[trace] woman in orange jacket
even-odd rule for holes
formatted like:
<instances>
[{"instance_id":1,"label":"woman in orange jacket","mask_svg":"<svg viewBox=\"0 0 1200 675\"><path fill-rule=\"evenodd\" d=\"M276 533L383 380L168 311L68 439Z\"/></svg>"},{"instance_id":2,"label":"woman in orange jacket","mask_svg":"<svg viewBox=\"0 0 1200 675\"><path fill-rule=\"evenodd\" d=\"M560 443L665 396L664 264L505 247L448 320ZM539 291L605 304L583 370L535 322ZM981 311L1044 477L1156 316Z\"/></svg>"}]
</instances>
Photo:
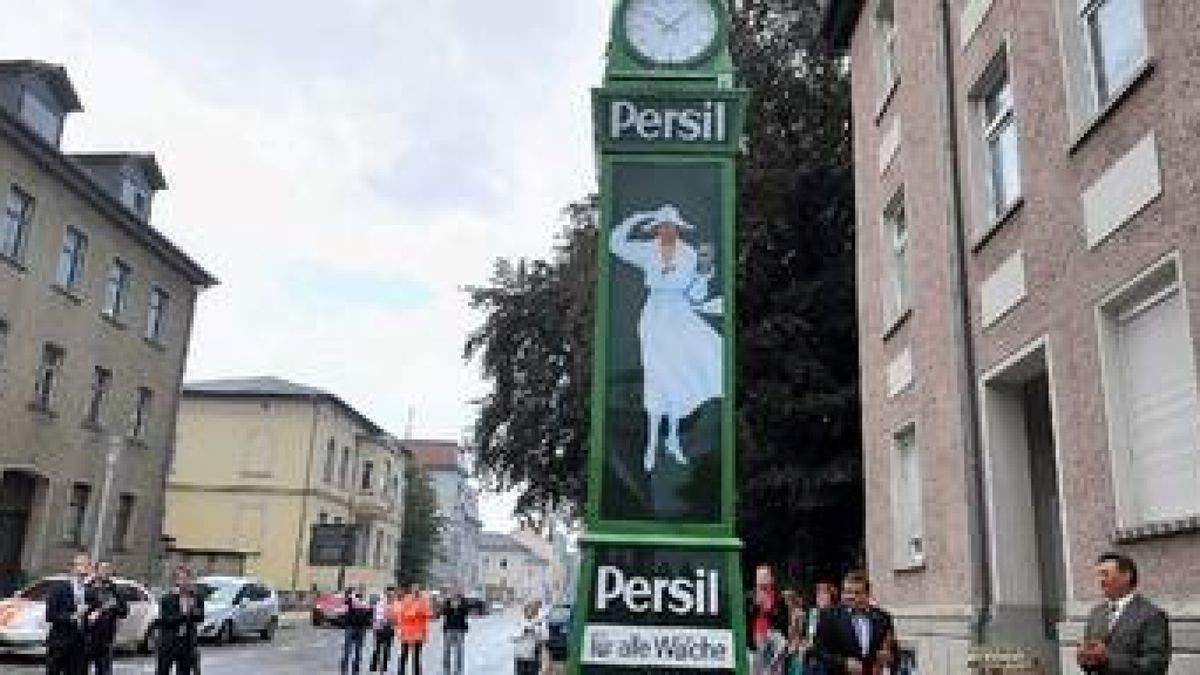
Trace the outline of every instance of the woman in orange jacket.
<instances>
[{"instance_id":1,"label":"woman in orange jacket","mask_svg":"<svg viewBox=\"0 0 1200 675\"><path fill-rule=\"evenodd\" d=\"M411 652L413 659L413 675L421 675L421 650L427 638L429 622L431 617L431 605L427 597L422 593L420 584L414 583L408 589L392 606L392 619L401 646L398 675L405 675L408 658Z\"/></svg>"}]
</instances>

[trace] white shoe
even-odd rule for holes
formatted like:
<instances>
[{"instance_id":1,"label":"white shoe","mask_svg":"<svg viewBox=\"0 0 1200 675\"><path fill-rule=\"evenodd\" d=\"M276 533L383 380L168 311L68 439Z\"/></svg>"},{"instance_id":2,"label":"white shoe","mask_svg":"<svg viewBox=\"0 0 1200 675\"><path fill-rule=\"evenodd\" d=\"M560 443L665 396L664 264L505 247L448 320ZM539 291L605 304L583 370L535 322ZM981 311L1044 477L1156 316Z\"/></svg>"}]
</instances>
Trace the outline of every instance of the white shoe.
<instances>
[{"instance_id":1,"label":"white shoe","mask_svg":"<svg viewBox=\"0 0 1200 675\"><path fill-rule=\"evenodd\" d=\"M688 465L688 459L683 453L679 439L675 436L668 436L666 444L668 453L679 465Z\"/></svg>"}]
</instances>

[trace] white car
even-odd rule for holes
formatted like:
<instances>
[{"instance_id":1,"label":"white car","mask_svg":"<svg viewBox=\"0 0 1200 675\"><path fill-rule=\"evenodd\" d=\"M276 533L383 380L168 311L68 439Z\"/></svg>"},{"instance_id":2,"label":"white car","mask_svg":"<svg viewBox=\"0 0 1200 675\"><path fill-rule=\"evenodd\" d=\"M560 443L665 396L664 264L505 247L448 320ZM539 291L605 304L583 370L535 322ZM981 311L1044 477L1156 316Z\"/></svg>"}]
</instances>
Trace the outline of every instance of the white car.
<instances>
[{"instance_id":1,"label":"white car","mask_svg":"<svg viewBox=\"0 0 1200 675\"><path fill-rule=\"evenodd\" d=\"M256 634L265 640L272 640L279 624L280 605L276 593L255 578L220 576L206 576L197 580L197 586L204 600L204 620L199 629L199 637L229 643L241 636Z\"/></svg>"},{"instance_id":2,"label":"white car","mask_svg":"<svg viewBox=\"0 0 1200 675\"><path fill-rule=\"evenodd\" d=\"M27 654L43 654L49 627L45 619L45 600L56 585L70 583L67 575L54 575L37 580L10 598L0 601L0 652ZM135 650L145 653L153 651L156 643L155 622L158 615L158 604L142 584L128 579L113 578L117 591L128 604L129 615L119 622L114 647L124 650Z\"/></svg>"}]
</instances>

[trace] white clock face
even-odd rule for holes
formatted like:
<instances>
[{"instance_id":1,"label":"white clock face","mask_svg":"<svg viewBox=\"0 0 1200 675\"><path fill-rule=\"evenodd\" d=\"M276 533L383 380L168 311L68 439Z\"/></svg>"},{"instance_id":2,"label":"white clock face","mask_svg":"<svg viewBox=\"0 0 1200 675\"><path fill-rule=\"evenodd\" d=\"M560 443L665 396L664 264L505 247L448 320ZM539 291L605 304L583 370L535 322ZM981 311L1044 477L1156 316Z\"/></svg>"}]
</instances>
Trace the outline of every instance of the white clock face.
<instances>
[{"instance_id":1,"label":"white clock face","mask_svg":"<svg viewBox=\"0 0 1200 675\"><path fill-rule=\"evenodd\" d=\"M630 44L641 56L655 62L674 65L686 63L700 56L710 47L718 33L718 19L710 0L629 0L624 14L625 34Z\"/></svg>"}]
</instances>

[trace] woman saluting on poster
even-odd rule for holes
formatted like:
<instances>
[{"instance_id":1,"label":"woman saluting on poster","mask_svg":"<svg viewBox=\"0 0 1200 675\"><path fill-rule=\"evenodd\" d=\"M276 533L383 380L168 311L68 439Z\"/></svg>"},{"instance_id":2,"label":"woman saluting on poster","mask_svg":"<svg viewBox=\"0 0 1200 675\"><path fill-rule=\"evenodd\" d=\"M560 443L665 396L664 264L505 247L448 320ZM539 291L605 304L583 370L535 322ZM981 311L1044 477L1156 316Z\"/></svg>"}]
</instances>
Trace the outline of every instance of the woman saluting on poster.
<instances>
[{"instance_id":1,"label":"woman saluting on poster","mask_svg":"<svg viewBox=\"0 0 1200 675\"><path fill-rule=\"evenodd\" d=\"M655 210L634 213L625 218L612 233L609 249L618 259L641 270L648 293L638 323L644 381L643 402L648 422L644 467L649 474L655 466L662 423L667 422L666 452L679 464L688 463L680 439L679 424L703 403L722 396L722 338L700 315L721 313L721 298L708 299L714 264L712 246L701 244L699 252L680 236L681 231L694 229L673 205L666 204ZM633 231L638 227L652 234L652 239L633 240Z\"/></svg>"}]
</instances>

